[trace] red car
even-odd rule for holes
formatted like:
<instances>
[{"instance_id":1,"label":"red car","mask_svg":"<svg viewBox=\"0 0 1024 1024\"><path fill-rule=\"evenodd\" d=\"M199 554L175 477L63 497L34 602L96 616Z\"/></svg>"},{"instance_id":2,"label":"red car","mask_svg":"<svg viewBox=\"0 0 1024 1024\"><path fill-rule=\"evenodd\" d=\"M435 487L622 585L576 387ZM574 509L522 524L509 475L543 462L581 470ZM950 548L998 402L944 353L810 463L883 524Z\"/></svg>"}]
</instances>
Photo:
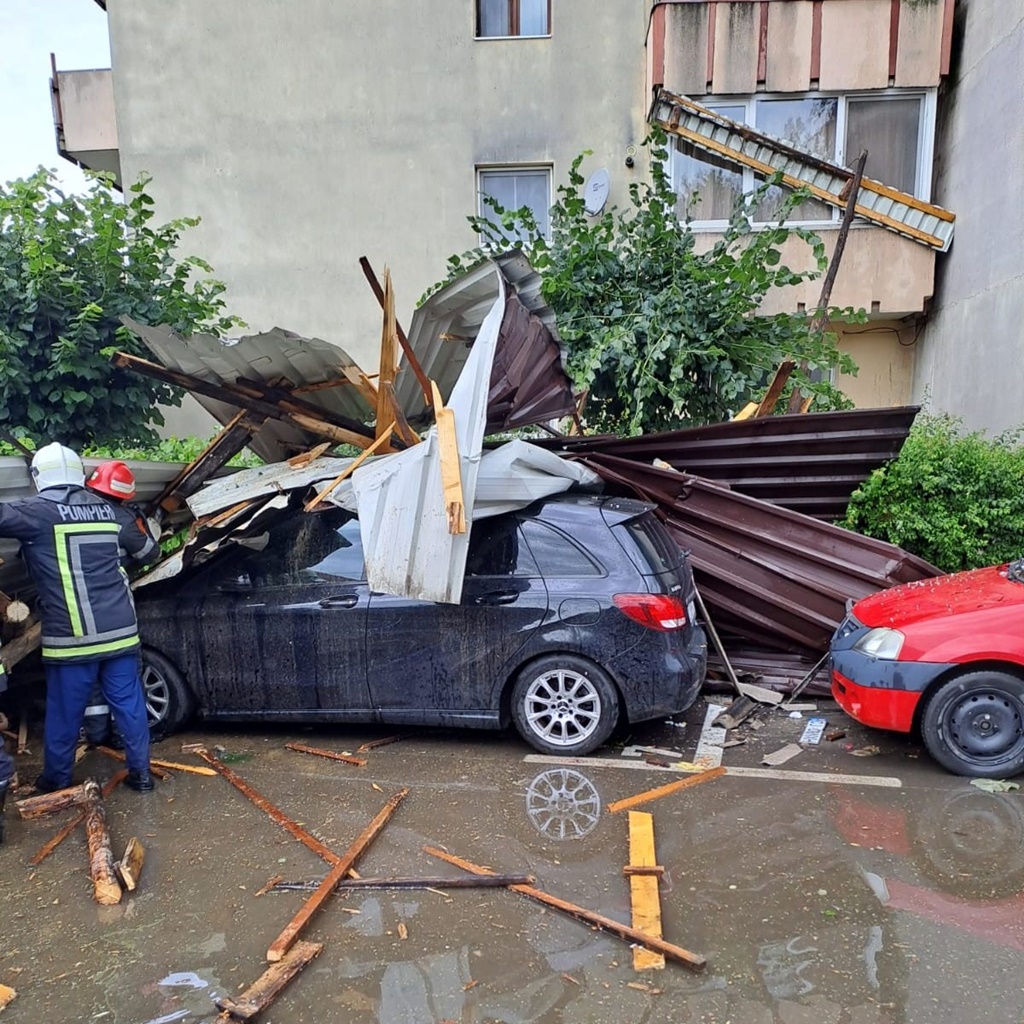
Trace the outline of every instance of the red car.
<instances>
[{"instance_id":1,"label":"red car","mask_svg":"<svg viewBox=\"0 0 1024 1024\"><path fill-rule=\"evenodd\" d=\"M957 775L1005 779L1024 770L1024 561L902 585L870 596L854 604L831 640L832 695L850 716L869 726L903 732L919 729L926 748L941 765Z\"/></svg>"}]
</instances>

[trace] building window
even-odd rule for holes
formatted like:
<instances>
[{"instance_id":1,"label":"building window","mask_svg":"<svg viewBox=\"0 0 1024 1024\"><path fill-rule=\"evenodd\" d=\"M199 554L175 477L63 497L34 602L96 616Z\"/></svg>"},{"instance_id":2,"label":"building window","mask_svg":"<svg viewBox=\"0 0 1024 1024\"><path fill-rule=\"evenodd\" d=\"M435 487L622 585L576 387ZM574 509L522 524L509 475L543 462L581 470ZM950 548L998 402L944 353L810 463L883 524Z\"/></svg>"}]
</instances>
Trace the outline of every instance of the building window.
<instances>
[{"instance_id":1,"label":"building window","mask_svg":"<svg viewBox=\"0 0 1024 1024\"><path fill-rule=\"evenodd\" d=\"M476 0L477 38L538 37L550 36L551 0Z\"/></svg>"},{"instance_id":2,"label":"building window","mask_svg":"<svg viewBox=\"0 0 1024 1024\"><path fill-rule=\"evenodd\" d=\"M722 116L750 125L801 150L843 166L850 165L864 148L869 152L865 175L926 201L930 200L930 183L935 110L935 92L891 91L859 95L823 95L792 97L755 97L725 101L706 100L701 103ZM671 157L672 182L679 197L679 215L699 225L719 225L728 219L736 200L742 193L752 191L764 178L676 137ZM790 222L817 225L839 221L842 211L812 198L801 203L790 213ZM773 187L754 210L754 224L774 222L788 190Z\"/></svg>"},{"instance_id":3,"label":"building window","mask_svg":"<svg viewBox=\"0 0 1024 1024\"><path fill-rule=\"evenodd\" d=\"M541 233L548 238L550 230L551 172L549 167L517 167L478 168L479 211L481 216L495 223L500 222L492 206L485 202L485 197L490 197L507 211L514 211L524 207L529 208Z\"/></svg>"}]
</instances>

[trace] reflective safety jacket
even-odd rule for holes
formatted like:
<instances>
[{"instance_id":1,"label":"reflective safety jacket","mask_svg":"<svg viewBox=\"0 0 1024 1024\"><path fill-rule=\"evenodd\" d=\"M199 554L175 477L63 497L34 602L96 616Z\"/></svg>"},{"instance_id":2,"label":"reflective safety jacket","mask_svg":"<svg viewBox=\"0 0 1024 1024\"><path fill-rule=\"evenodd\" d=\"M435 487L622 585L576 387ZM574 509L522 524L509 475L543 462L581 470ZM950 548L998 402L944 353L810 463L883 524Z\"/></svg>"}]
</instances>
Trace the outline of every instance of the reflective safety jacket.
<instances>
[{"instance_id":1,"label":"reflective safety jacket","mask_svg":"<svg viewBox=\"0 0 1024 1024\"><path fill-rule=\"evenodd\" d=\"M0 503L0 536L16 538L39 593L38 601L42 622L42 659L62 662L109 659L139 647L137 623L128 577L120 563L120 550L143 562L156 553L156 542L138 523L134 515L80 486L66 485L45 489L32 498Z\"/></svg>"}]
</instances>

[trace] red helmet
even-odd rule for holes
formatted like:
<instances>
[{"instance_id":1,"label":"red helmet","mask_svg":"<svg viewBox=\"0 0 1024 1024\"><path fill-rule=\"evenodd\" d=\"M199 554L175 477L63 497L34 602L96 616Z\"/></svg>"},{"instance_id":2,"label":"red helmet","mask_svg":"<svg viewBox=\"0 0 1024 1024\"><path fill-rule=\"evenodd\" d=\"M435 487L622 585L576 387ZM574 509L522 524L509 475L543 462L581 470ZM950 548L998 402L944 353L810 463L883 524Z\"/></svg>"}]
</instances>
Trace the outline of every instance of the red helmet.
<instances>
[{"instance_id":1,"label":"red helmet","mask_svg":"<svg viewBox=\"0 0 1024 1024\"><path fill-rule=\"evenodd\" d=\"M86 486L92 490L118 500L132 500L136 494L136 485L134 475L128 466L123 461L115 460L100 464L91 474L86 482Z\"/></svg>"}]
</instances>

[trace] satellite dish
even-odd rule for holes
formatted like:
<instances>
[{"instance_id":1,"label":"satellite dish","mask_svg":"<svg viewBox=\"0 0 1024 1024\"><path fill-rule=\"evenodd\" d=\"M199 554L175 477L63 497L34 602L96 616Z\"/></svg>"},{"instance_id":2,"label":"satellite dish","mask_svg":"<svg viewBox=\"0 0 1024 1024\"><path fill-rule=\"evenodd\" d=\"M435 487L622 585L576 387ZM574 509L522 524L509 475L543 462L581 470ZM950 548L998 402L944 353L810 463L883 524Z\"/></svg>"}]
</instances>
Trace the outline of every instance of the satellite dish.
<instances>
[{"instance_id":1,"label":"satellite dish","mask_svg":"<svg viewBox=\"0 0 1024 1024\"><path fill-rule=\"evenodd\" d=\"M597 215L602 211L608 198L610 182L609 171L605 168L601 168L592 173L585 186L584 193L585 211L590 215Z\"/></svg>"}]
</instances>

